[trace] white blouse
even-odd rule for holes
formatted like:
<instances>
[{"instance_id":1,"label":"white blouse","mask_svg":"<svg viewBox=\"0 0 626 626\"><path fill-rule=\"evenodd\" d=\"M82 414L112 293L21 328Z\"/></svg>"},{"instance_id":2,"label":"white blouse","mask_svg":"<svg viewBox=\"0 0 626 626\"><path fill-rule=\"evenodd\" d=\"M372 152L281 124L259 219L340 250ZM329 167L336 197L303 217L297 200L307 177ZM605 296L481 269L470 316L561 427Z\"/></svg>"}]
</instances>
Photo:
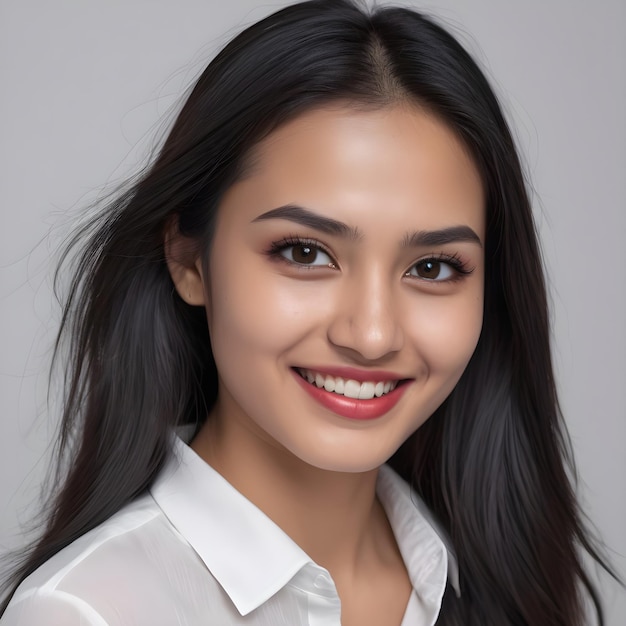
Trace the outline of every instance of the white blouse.
<instances>
[{"instance_id":1,"label":"white blouse","mask_svg":"<svg viewBox=\"0 0 626 626\"><path fill-rule=\"evenodd\" d=\"M340 601L330 573L318 565L271 520L180 440L176 440L173 454L148 493L121 509L118 513L53 556L20 585L0 622L4 626L306 626L340 626ZM401 626L432 626L437 619L447 578L459 594L455 560L436 531L423 502L394 471L385 465L378 474L377 493L388 517L414 588Z\"/></svg>"}]
</instances>

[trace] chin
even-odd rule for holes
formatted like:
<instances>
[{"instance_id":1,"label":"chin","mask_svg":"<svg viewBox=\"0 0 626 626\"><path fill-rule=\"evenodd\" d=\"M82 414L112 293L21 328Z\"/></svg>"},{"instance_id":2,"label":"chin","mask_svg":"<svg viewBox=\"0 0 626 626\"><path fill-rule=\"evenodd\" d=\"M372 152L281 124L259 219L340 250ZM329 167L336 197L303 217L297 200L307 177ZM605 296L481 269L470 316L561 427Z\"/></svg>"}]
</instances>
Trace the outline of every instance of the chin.
<instances>
[{"instance_id":1,"label":"chin","mask_svg":"<svg viewBox=\"0 0 626 626\"><path fill-rule=\"evenodd\" d=\"M364 473L376 470L387 462L395 453L402 443L387 449L375 449L379 446L367 445L367 442L360 442L360 445L355 444L351 446L339 445L331 450L326 446L313 451L309 450L290 450L291 454L307 465L325 471L343 473ZM320 449L325 449L325 453L319 454ZM350 453L345 453L348 448Z\"/></svg>"}]
</instances>

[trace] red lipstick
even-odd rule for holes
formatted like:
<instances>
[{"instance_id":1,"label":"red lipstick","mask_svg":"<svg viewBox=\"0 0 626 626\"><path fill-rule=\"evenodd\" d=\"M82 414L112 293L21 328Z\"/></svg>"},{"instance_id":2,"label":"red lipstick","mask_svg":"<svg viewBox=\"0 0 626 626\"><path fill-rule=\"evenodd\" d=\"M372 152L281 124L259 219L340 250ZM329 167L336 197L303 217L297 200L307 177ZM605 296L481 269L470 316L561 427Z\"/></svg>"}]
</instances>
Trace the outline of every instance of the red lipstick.
<instances>
[{"instance_id":1,"label":"red lipstick","mask_svg":"<svg viewBox=\"0 0 626 626\"><path fill-rule=\"evenodd\" d=\"M400 383L391 391L381 396L370 399L355 399L320 388L304 379L297 371L293 370L295 378L306 392L317 402L337 415L350 419L359 420L369 420L381 417L390 411L401 398L408 386ZM394 376L388 373L371 371L353 370L349 368L336 368L331 370L326 368L317 371L324 374L338 376L347 380L351 379L359 382L397 380Z\"/></svg>"}]
</instances>

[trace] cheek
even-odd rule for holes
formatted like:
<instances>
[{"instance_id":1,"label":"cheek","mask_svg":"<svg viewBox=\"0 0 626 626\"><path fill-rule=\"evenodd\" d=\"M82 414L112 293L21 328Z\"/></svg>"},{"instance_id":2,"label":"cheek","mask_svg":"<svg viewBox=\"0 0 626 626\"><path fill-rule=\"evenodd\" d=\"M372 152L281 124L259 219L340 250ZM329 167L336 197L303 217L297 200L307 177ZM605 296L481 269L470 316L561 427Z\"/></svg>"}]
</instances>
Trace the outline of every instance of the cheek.
<instances>
[{"instance_id":1,"label":"cheek","mask_svg":"<svg viewBox=\"0 0 626 626\"><path fill-rule=\"evenodd\" d=\"M452 299L447 302L445 298L432 300L432 306L421 308L411 325L413 342L423 358L429 377L449 380L455 384L467 365L475 349L481 332L483 317L482 290L479 295L468 298Z\"/></svg>"},{"instance_id":2,"label":"cheek","mask_svg":"<svg viewBox=\"0 0 626 626\"><path fill-rule=\"evenodd\" d=\"M235 351L242 350L247 352L246 358L252 359L257 355L277 354L288 349L319 324L322 311L319 303L324 301L322 295L314 285L305 281L289 280L268 268L266 261L257 258L239 263L234 258L213 264L211 286L207 304L207 314L213 346L216 352L221 344L225 350Z\"/></svg>"}]
</instances>

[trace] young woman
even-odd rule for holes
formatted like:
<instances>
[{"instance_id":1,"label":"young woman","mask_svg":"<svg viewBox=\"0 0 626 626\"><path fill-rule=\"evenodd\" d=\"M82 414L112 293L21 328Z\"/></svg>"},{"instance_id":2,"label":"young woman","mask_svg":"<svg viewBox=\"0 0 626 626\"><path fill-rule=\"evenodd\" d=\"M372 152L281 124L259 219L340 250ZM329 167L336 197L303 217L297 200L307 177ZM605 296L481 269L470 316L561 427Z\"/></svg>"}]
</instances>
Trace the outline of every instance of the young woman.
<instances>
[{"instance_id":1,"label":"young woman","mask_svg":"<svg viewBox=\"0 0 626 626\"><path fill-rule=\"evenodd\" d=\"M495 97L477 65L451 36L426 18L405 8L381 8L369 13L344 0L312 0L281 10L241 33L206 67L155 161L142 178L78 235L82 246L59 337L71 340L71 366L59 446L68 469L49 514L47 529L16 570L2 609L1 624L195 624L574 625L584 624L584 598L590 596L602 621L599 602L582 565L581 548L597 558L583 529L565 466L567 460L551 365L545 286L531 212L515 147Z\"/></svg>"}]
</instances>

